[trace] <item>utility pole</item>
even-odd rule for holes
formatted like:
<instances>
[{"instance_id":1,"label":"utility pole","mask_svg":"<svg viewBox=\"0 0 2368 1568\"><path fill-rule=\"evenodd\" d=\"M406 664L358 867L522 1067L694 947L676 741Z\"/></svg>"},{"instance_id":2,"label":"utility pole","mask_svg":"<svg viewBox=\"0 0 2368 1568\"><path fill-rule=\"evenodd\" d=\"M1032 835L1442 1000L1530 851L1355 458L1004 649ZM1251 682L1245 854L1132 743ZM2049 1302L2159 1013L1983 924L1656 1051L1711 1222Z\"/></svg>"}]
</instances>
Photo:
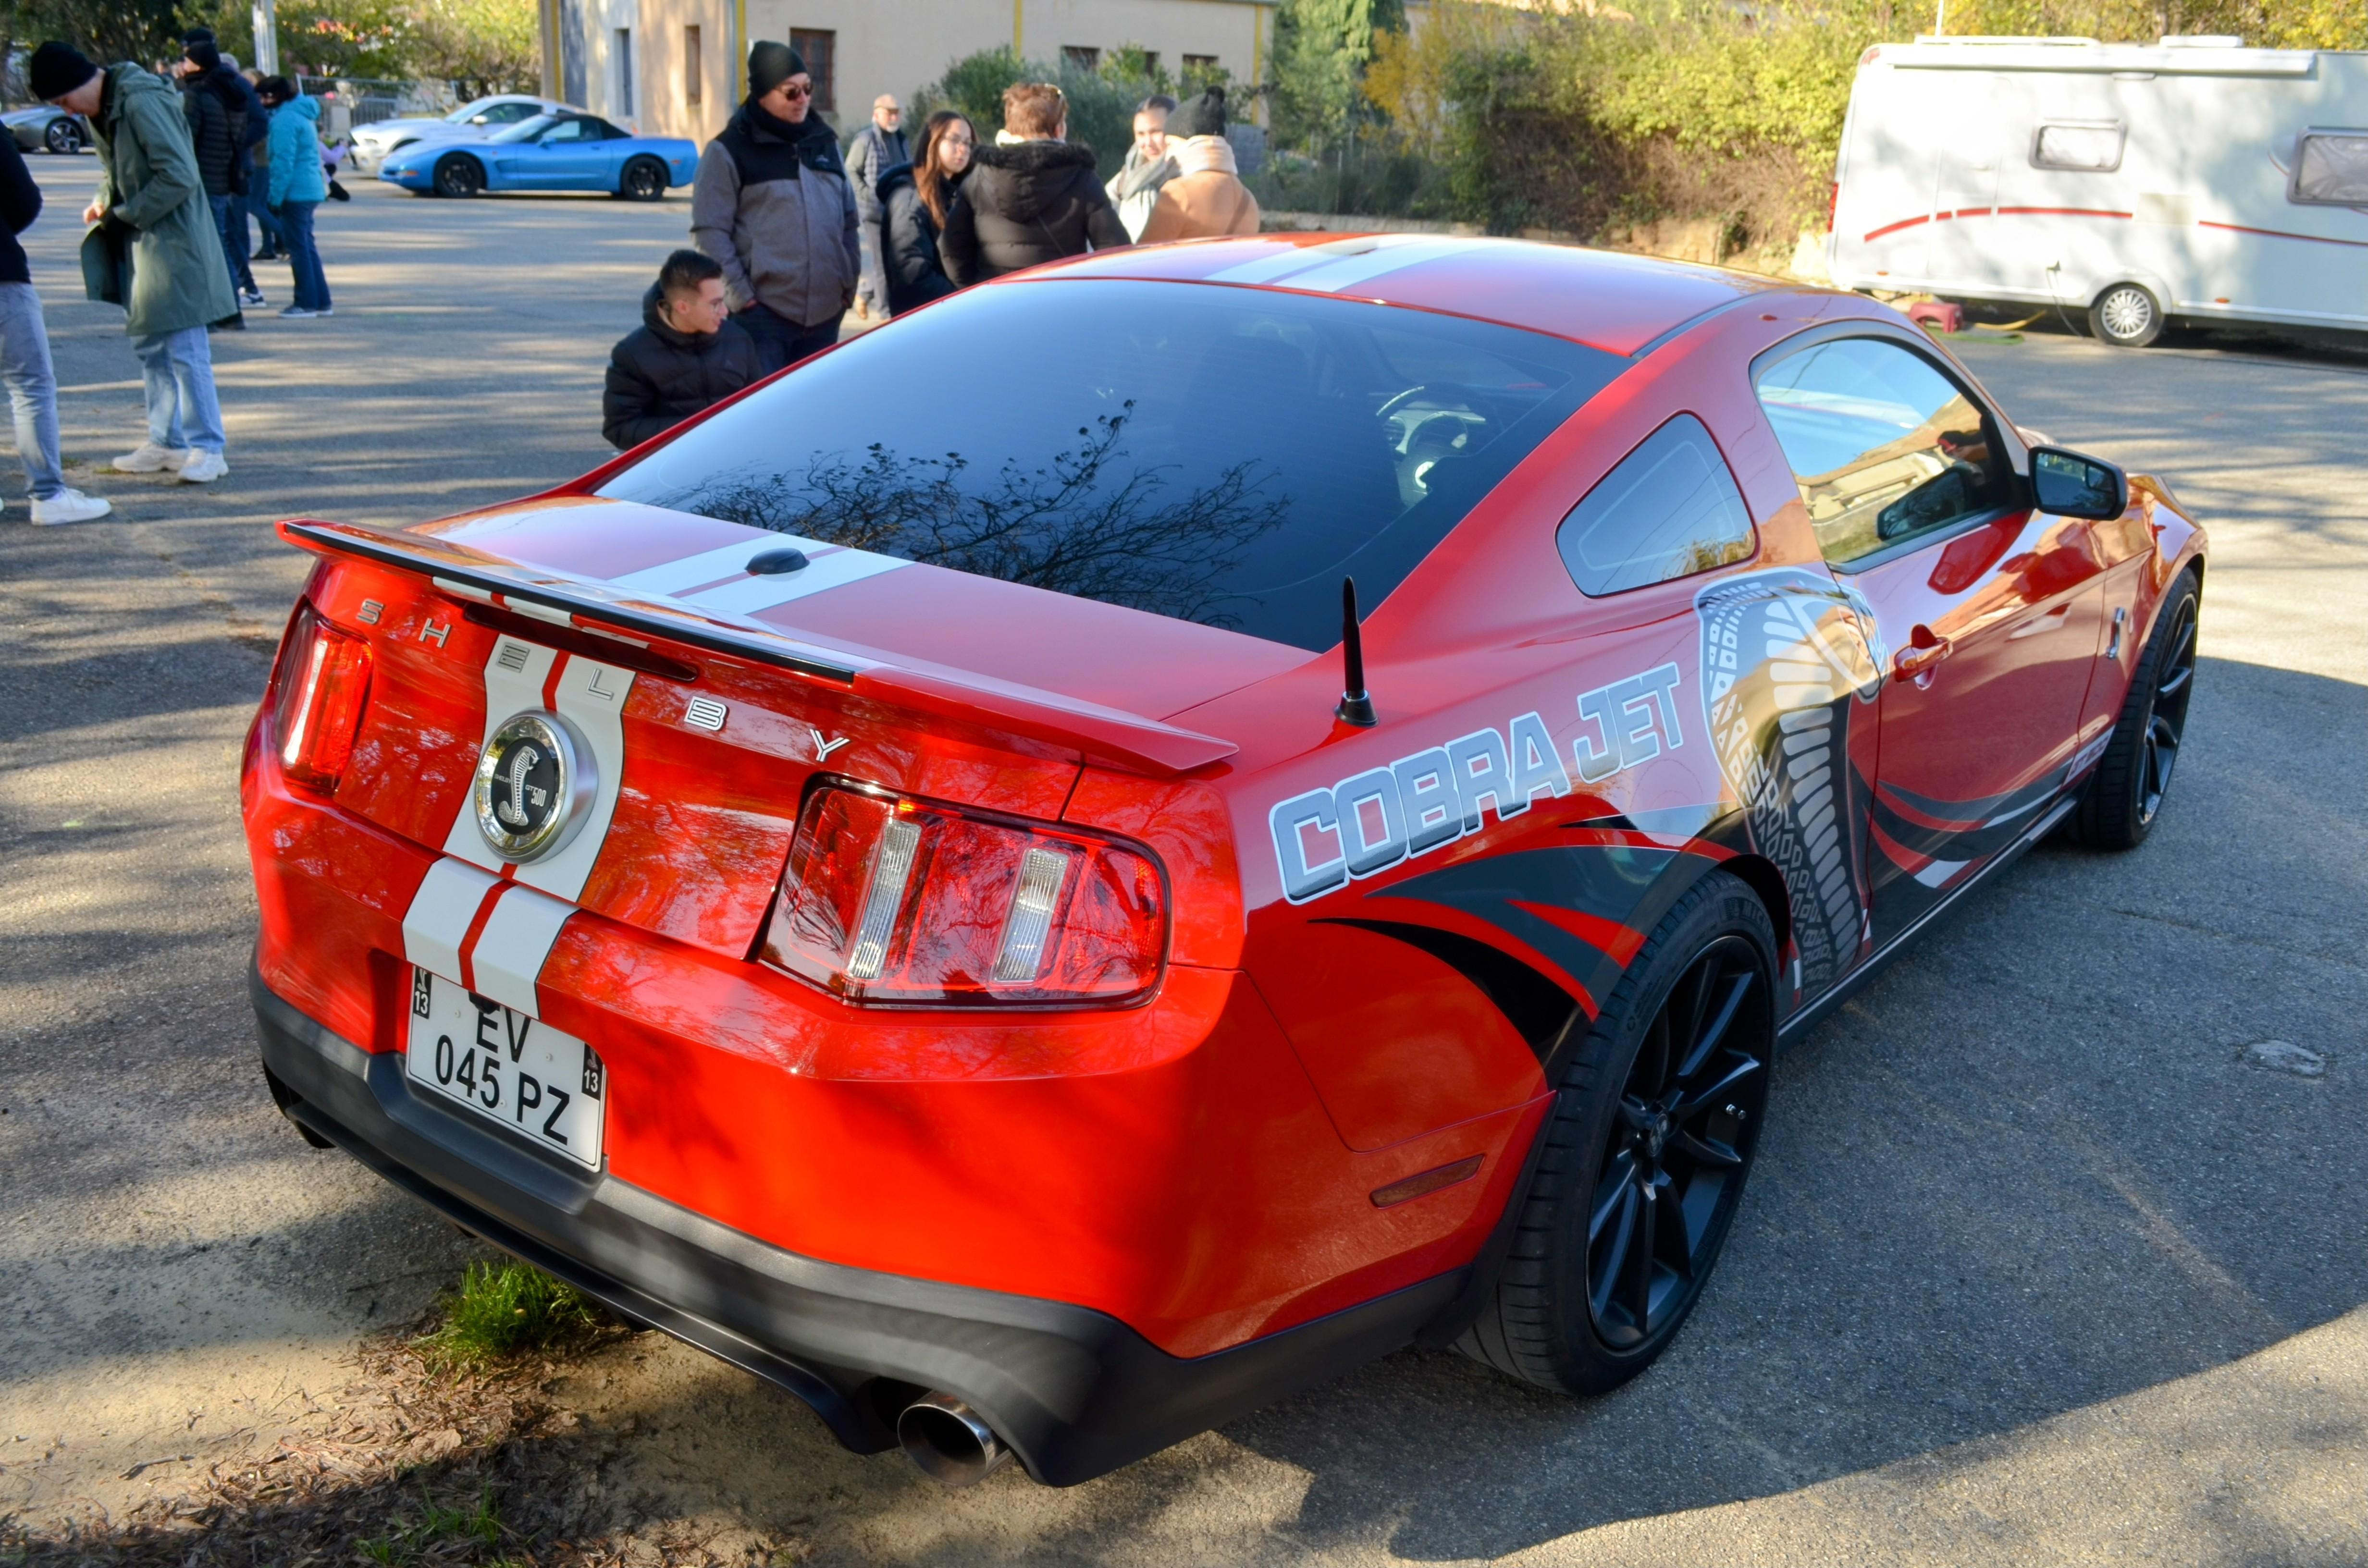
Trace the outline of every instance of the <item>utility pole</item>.
<instances>
[{"instance_id":1,"label":"utility pole","mask_svg":"<svg viewBox=\"0 0 2368 1568\"><path fill-rule=\"evenodd\" d=\"M279 74L279 69L276 27L275 0L252 0L252 21L256 58L251 63L266 76Z\"/></svg>"}]
</instances>

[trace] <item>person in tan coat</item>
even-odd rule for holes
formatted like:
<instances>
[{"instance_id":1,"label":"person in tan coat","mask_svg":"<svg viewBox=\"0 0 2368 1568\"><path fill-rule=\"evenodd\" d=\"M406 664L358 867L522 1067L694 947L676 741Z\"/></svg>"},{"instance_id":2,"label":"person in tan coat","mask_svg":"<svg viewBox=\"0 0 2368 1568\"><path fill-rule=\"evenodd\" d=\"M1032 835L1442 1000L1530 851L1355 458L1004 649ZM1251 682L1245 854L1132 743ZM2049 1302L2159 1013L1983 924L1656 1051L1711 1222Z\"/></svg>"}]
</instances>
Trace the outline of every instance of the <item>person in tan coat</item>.
<instances>
[{"instance_id":1,"label":"person in tan coat","mask_svg":"<svg viewBox=\"0 0 2368 1568\"><path fill-rule=\"evenodd\" d=\"M1239 179L1235 155L1226 136L1224 89L1212 87L1178 106L1168 117L1166 131L1167 152L1181 171L1160 187L1156 201L1139 238L1143 244L1198 237L1258 234L1261 217L1257 200Z\"/></svg>"}]
</instances>

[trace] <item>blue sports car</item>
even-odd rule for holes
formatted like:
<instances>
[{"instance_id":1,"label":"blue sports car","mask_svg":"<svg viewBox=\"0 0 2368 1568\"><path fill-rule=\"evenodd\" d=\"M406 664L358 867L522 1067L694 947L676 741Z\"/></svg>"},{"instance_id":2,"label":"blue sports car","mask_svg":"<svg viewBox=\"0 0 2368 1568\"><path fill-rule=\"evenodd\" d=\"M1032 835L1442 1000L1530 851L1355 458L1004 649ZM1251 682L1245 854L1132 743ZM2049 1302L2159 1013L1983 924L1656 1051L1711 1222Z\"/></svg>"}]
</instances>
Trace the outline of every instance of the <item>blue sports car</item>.
<instances>
[{"instance_id":1,"label":"blue sports car","mask_svg":"<svg viewBox=\"0 0 2368 1568\"><path fill-rule=\"evenodd\" d=\"M598 117L573 112L536 115L478 142L418 142L388 154L378 177L421 194L460 198L489 191L605 191L632 200L658 200L670 187L689 183L695 174L699 149L685 139L636 136Z\"/></svg>"}]
</instances>

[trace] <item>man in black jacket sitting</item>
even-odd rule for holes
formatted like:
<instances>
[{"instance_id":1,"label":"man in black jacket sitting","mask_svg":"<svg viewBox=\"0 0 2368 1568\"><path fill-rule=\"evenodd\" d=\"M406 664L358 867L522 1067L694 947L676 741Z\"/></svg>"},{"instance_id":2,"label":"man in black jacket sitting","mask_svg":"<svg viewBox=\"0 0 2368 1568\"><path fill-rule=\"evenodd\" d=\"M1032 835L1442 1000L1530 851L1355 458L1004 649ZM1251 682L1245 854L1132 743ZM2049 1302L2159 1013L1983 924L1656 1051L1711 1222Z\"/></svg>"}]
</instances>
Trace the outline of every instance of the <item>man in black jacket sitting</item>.
<instances>
[{"instance_id":1,"label":"man in black jacket sitting","mask_svg":"<svg viewBox=\"0 0 2368 1568\"><path fill-rule=\"evenodd\" d=\"M1129 244L1129 237L1098 176L1092 149L1066 142L1066 105L1059 87L1042 83L1015 85L1004 92L1005 131L995 146L978 148L971 172L950 207L938 244L946 273L958 287L1064 256Z\"/></svg>"},{"instance_id":2,"label":"man in black jacket sitting","mask_svg":"<svg viewBox=\"0 0 2368 1568\"><path fill-rule=\"evenodd\" d=\"M673 251L643 301L643 325L615 345L607 374L603 403L603 437L620 449L632 449L748 385L761 375L755 342L730 316L721 264L704 254L688 249Z\"/></svg>"}]
</instances>

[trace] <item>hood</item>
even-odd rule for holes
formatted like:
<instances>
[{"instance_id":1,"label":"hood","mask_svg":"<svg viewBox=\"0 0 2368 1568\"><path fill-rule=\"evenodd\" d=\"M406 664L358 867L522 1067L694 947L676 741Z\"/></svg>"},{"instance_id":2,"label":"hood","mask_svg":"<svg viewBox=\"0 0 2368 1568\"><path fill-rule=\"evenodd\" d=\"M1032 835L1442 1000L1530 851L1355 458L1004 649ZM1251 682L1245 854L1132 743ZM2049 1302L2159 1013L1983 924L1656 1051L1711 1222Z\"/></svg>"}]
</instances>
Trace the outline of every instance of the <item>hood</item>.
<instances>
[{"instance_id":1,"label":"hood","mask_svg":"<svg viewBox=\"0 0 2368 1568\"><path fill-rule=\"evenodd\" d=\"M973 158L973 168L992 170L998 175L1006 195L997 205L1008 215L1023 221L1034 217L1056 192L1066 188L1080 170L1092 178L1097 163L1092 148L1081 143L1043 141L1025 141L978 148Z\"/></svg>"},{"instance_id":2,"label":"hood","mask_svg":"<svg viewBox=\"0 0 2368 1568\"><path fill-rule=\"evenodd\" d=\"M301 95L283 106L279 112L291 112L309 121L317 122L322 117L318 100L311 97Z\"/></svg>"},{"instance_id":3,"label":"hood","mask_svg":"<svg viewBox=\"0 0 2368 1568\"><path fill-rule=\"evenodd\" d=\"M1188 175L1212 172L1235 176L1238 173L1235 154L1229 142L1220 135L1190 138L1171 144L1170 154L1182 173Z\"/></svg>"},{"instance_id":4,"label":"hood","mask_svg":"<svg viewBox=\"0 0 2368 1568\"><path fill-rule=\"evenodd\" d=\"M875 194L883 203L894 189L916 186L914 167L909 162L894 164L882 172L875 183Z\"/></svg>"},{"instance_id":5,"label":"hood","mask_svg":"<svg viewBox=\"0 0 2368 1568\"><path fill-rule=\"evenodd\" d=\"M125 62L104 69L108 83L100 111L100 118L111 126L119 119L123 106L131 97L146 94L172 95L176 100L175 112L178 113L178 89L137 63Z\"/></svg>"}]
</instances>

